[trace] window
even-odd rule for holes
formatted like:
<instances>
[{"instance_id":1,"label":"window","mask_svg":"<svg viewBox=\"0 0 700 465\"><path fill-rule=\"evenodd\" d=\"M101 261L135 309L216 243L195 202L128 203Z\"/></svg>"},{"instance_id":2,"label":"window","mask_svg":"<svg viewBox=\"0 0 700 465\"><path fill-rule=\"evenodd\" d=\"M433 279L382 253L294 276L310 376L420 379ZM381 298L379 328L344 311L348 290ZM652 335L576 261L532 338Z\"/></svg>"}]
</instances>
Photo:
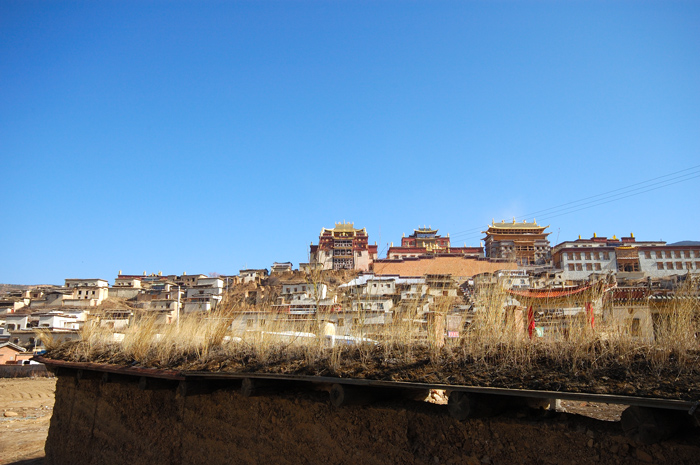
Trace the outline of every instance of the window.
<instances>
[{"instance_id":1,"label":"window","mask_svg":"<svg viewBox=\"0 0 700 465\"><path fill-rule=\"evenodd\" d=\"M673 268L673 263L671 262L666 262L666 269L668 270L672 270Z\"/></svg>"},{"instance_id":2,"label":"window","mask_svg":"<svg viewBox=\"0 0 700 465\"><path fill-rule=\"evenodd\" d=\"M593 267L591 263L586 263L586 270L588 271L592 271L593 269Z\"/></svg>"},{"instance_id":3,"label":"window","mask_svg":"<svg viewBox=\"0 0 700 465\"><path fill-rule=\"evenodd\" d=\"M343 326L345 325L344 318L339 318L337 321L338 326Z\"/></svg>"},{"instance_id":4,"label":"window","mask_svg":"<svg viewBox=\"0 0 700 465\"><path fill-rule=\"evenodd\" d=\"M585 255L585 260L591 260L591 254L590 252L586 252Z\"/></svg>"},{"instance_id":5,"label":"window","mask_svg":"<svg viewBox=\"0 0 700 465\"><path fill-rule=\"evenodd\" d=\"M575 258L576 260L580 260L581 259L581 255L580 252L576 252L575 254Z\"/></svg>"},{"instance_id":6,"label":"window","mask_svg":"<svg viewBox=\"0 0 700 465\"><path fill-rule=\"evenodd\" d=\"M607 252L603 252L602 257L603 255L603 260L609 260L609 253Z\"/></svg>"},{"instance_id":7,"label":"window","mask_svg":"<svg viewBox=\"0 0 700 465\"><path fill-rule=\"evenodd\" d=\"M666 251L666 258L672 258L672 252L670 251Z\"/></svg>"},{"instance_id":8,"label":"window","mask_svg":"<svg viewBox=\"0 0 700 465\"><path fill-rule=\"evenodd\" d=\"M248 319L246 322L248 327L252 327L254 323L254 320L252 319Z\"/></svg>"},{"instance_id":9,"label":"window","mask_svg":"<svg viewBox=\"0 0 700 465\"><path fill-rule=\"evenodd\" d=\"M675 254L675 258L681 258L681 251L676 250L674 253Z\"/></svg>"},{"instance_id":10,"label":"window","mask_svg":"<svg viewBox=\"0 0 700 465\"><path fill-rule=\"evenodd\" d=\"M692 268L692 263L690 262L686 262L685 265L687 270L691 270Z\"/></svg>"},{"instance_id":11,"label":"window","mask_svg":"<svg viewBox=\"0 0 700 465\"><path fill-rule=\"evenodd\" d=\"M595 252L594 255L594 259L596 260L600 260L600 254L599 252Z\"/></svg>"},{"instance_id":12,"label":"window","mask_svg":"<svg viewBox=\"0 0 700 465\"><path fill-rule=\"evenodd\" d=\"M575 271L575 265L573 264L568 264L568 267L569 271Z\"/></svg>"},{"instance_id":13,"label":"window","mask_svg":"<svg viewBox=\"0 0 700 465\"><path fill-rule=\"evenodd\" d=\"M663 270L664 268L663 262L658 262L656 263L657 265L657 269L659 270Z\"/></svg>"},{"instance_id":14,"label":"window","mask_svg":"<svg viewBox=\"0 0 700 465\"><path fill-rule=\"evenodd\" d=\"M81 295L82 293L83 292L79 290L78 293L78 295Z\"/></svg>"},{"instance_id":15,"label":"window","mask_svg":"<svg viewBox=\"0 0 700 465\"><path fill-rule=\"evenodd\" d=\"M582 271L582 264L578 263L576 265L576 270L578 271Z\"/></svg>"},{"instance_id":16,"label":"window","mask_svg":"<svg viewBox=\"0 0 700 465\"><path fill-rule=\"evenodd\" d=\"M361 323L360 322L359 318L353 318L353 326L357 326Z\"/></svg>"},{"instance_id":17,"label":"window","mask_svg":"<svg viewBox=\"0 0 700 465\"><path fill-rule=\"evenodd\" d=\"M695 253L695 258L700 258L700 250L696 250Z\"/></svg>"},{"instance_id":18,"label":"window","mask_svg":"<svg viewBox=\"0 0 700 465\"><path fill-rule=\"evenodd\" d=\"M683 269L682 262L676 262L676 269L679 270Z\"/></svg>"},{"instance_id":19,"label":"window","mask_svg":"<svg viewBox=\"0 0 700 465\"><path fill-rule=\"evenodd\" d=\"M595 270L597 271L601 271L601 264L599 263L595 263Z\"/></svg>"},{"instance_id":20,"label":"window","mask_svg":"<svg viewBox=\"0 0 700 465\"><path fill-rule=\"evenodd\" d=\"M652 258L651 253L650 251L645 251L645 257L646 259L650 259Z\"/></svg>"},{"instance_id":21,"label":"window","mask_svg":"<svg viewBox=\"0 0 700 465\"><path fill-rule=\"evenodd\" d=\"M656 251L655 254L657 259L659 259L663 258L663 252L659 251Z\"/></svg>"},{"instance_id":22,"label":"window","mask_svg":"<svg viewBox=\"0 0 700 465\"><path fill-rule=\"evenodd\" d=\"M691 258L691 252L687 250L685 251L684 252L684 257L687 258Z\"/></svg>"}]
</instances>

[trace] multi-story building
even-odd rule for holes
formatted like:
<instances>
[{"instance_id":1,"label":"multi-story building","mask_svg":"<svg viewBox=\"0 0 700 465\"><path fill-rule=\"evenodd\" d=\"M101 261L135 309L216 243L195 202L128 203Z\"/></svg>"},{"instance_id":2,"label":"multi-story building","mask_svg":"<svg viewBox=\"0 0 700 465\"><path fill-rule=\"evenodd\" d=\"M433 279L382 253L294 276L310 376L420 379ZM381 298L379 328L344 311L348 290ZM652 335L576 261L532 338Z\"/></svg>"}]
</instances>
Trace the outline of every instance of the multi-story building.
<instances>
[{"instance_id":1,"label":"multi-story building","mask_svg":"<svg viewBox=\"0 0 700 465\"><path fill-rule=\"evenodd\" d=\"M318 245L311 244L310 253L311 263L323 264L323 270L334 270L347 269L363 271L367 271L371 269L373 263L377 258L377 245L368 245L368 235L365 228L356 229L353 223L342 223L336 223L334 228L330 229L323 228L320 234Z\"/></svg>"},{"instance_id":2,"label":"multi-story building","mask_svg":"<svg viewBox=\"0 0 700 465\"><path fill-rule=\"evenodd\" d=\"M65 288L72 291L71 298L63 298L63 306L96 306L108 297L108 281L101 279L65 279Z\"/></svg>"},{"instance_id":3,"label":"multi-story building","mask_svg":"<svg viewBox=\"0 0 700 465\"><path fill-rule=\"evenodd\" d=\"M550 226L539 226L534 219L532 223L525 222L516 223L514 218L512 223L503 222L499 223L492 222L488 227L487 231L481 231L486 235L484 239L485 257L492 259L503 259L516 262L518 266L544 265L550 262L551 256L551 247L547 237L550 233L543 232Z\"/></svg>"},{"instance_id":4,"label":"multi-story building","mask_svg":"<svg viewBox=\"0 0 700 465\"><path fill-rule=\"evenodd\" d=\"M562 271L562 277L567 280L587 280L591 274L613 273L622 278L640 278L645 277L658 278L687 273L700 273L700 245L667 244L663 241L637 241L633 234L627 237L617 238L598 237L594 232L593 238L569 241L556 245L552 250L553 266Z\"/></svg>"},{"instance_id":5,"label":"multi-story building","mask_svg":"<svg viewBox=\"0 0 700 465\"><path fill-rule=\"evenodd\" d=\"M213 278L199 278L196 285L187 289L183 312L188 313L198 311L208 312L214 309L223 298L224 281L220 278L215 277Z\"/></svg>"},{"instance_id":6,"label":"multi-story building","mask_svg":"<svg viewBox=\"0 0 700 465\"><path fill-rule=\"evenodd\" d=\"M274 262L272 266L271 267L270 273L273 274L284 273L288 273L293 271L293 264L290 262Z\"/></svg>"},{"instance_id":7,"label":"multi-story building","mask_svg":"<svg viewBox=\"0 0 700 465\"><path fill-rule=\"evenodd\" d=\"M415 229L412 235L402 237L401 243L401 247L394 247L392 243L387 253L387 259L401 259L415 257L419 257L434 254L440 254L463 255L476 258L483 256L483 250L479 247L459 247L451 247L449 233L445 238L437 234L438 229L424 228Z\"/></svg>"},{"instance_id":8,"label":"multi-story building","mask_svg":"<svg viewBox=\"0 0 700 465\"><path fill-rule=\"evenodd\" d=\"M237 284L244 284L253 283L258 284L262 282L269 274L267 269L245 269L239 271L239 275L236 277L234 282Z\"/></svg>"}]
</instances>

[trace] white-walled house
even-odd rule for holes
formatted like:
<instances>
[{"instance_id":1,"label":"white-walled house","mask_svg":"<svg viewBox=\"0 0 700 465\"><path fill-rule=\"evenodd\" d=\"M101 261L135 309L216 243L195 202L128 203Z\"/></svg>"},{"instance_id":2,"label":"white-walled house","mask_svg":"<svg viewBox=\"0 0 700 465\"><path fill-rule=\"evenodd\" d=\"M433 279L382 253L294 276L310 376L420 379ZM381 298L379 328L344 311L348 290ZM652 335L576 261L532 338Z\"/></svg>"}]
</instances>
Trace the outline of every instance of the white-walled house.
<instances>
[{"instance_id":1,"label":"white-walled house","mask_svg":"<svg viewBox=\"0 0 700 465\"><path fill-rule=\"evenodd\" d=\"M97 306L108 297L109 288L107 280L99 279L65 279L65 287L72 292L71 297L67 299L63 299L63 306L77 306L81 307L90 306Z\"/></svg>"},{"instance_id":2,"label":"white-walled house","mask_svg":"<svg viewBox=\"0 0 700 465\"><path fill-rule=\"evenodd\" d=\"M5 331L7 332L21 330L25 330L30 328L29 321L29 314L7 314L5 317Z\"/></svg>"},{"instance_id":3,"label":"white-walled house","mask_svg":"<svg viewBox=\"0 0 700 465\"><path fill-rule=\"evenodd\" d=\"M308 283L304 281L295 281L282 284L281 296L285 301L304 300L319 300L326 299L327 293L327 288L326 284L320 283Z\"/></svg>"},{"instance_id":4,"label":"white-walled house","mask_svg":"<svg viewBox=\"0 0 700 465\"><path fill-rule=\"evenodd\" d=\"M265 278L269 275L267 269L246 269L239 271L238 281L236 282L243 284L260 282L260 281Z\"/></svg>"},{"instance_id":5,"label":"white-walled house","mask_svg":"<svg viewBox=\"0 0 700 465\"><path fill-rule=\"evenodd\" d=\"M187 289L183 309L184 313L197 312L207 312L213 310L223 298L223 290L224 284L222 278L200 278L195 286Z\"/></svg>"},{"instance_id":6,"label":"white-walled house","mask_svg":"<svg viewBox=\"0 0 700 465\"><path fill-rule=\"evenodd\" d=\"M80 310L76 311L55 311L43 314L39 314L38 323L38 328L61 329L67 329L76 330L80 329L86 320L87 312Z\"/></svg>"}]
</instances>

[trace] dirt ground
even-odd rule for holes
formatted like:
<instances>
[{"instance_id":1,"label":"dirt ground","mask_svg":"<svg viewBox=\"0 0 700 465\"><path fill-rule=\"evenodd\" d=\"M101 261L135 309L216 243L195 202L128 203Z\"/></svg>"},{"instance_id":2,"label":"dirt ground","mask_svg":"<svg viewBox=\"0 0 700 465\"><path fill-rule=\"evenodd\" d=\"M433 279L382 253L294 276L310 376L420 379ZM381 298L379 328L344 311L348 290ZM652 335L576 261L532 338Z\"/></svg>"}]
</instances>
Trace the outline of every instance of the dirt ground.
<instances>
[{"instance_id":1,"label":"dirt ground","mask_svg":"<svg viewBox=\"0 0 700 465\"><path fill-rule=\"evenodd\" d=\"M333 407L326 391L306 386L292 385L252 397L244 397L236 385L208 387L179 394L174 383L148 385L140 390L138 380L117 379L108 381L60 376L54 416L46 446L46 464L199 464L321 463L354 464L468 464L630 464L649 463L672 464L697 464L700 453L700 436L696 430L654 445L636 443L623 435L618 421L620 407L603 404L563 403L568 412L545 416L526 409L509 410L495 417L470 419L461 422L450 417L444 404L395 399L380 401L373 404ZM586 410L592 417L580 416Z\"/></svg>"},{"instance_id":2,"label":"dirt ground","mask_svg":"<svg viewBox=\"0 0 700 465\"><path fill-rule=\"evenodd\" d=\"M164 446L161 457L174 460L173 452L178 454L176 463L198 463L204 452L209 463L316 463L325 458L327 463L414 463L419 464L462 463L470 465L509 463L642 463L695 463L700 453L700 439L697 432L653 446L638 444L624 437L617 422L624 407L619 405L564 401L560 405L566 412L545 420L525 411L507 412L497 417L458 422L446 415L445 398L438 396L430 403L395 401L369 406L331 407L326 392L303 389L268 393L262 397L243 398L236 389L219 389L181 399L170 389L139 390L136 383L101 384L87 379L78 383L64 379L61 405L56 406L62 418L54 419L53 460L44 458L44 448L54 403L55 379L0 379L0 464L27 465L62 462L67 450L85 451L85 443L102 451L102 456L81 454L71 458L71 463L130 463L128 457L136 451L148 462L158 463L158 442ZM62 447L62 440L76 443L75 449ZM181 430L182 419L190 428ZM17 416L5 416L5 412L16 412ZM70 429L70 437L62 435Z\"/></svg>"},{"instance_id":3,"label":"dirt ground","mask_svg":"<svg viewBox=\"0 0 700 465\"><path fill-rule=\"evenodd\" d=\"M33 463L40 463L44 455L44 447L53 410L56 378L0 378L0 464L4 465L21 461L26 464Z\"/></svg>"}]
</instances>

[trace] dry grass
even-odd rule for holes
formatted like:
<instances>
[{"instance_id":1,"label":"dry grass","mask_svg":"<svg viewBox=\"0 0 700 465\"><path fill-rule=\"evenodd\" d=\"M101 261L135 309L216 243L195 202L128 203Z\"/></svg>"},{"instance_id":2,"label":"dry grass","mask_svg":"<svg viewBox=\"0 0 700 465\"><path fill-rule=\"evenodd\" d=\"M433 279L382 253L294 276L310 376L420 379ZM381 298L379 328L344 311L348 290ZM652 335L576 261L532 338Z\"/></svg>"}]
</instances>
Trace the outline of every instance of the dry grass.
<instances>
[{"instance_id":1,"label":"dry grass","mask_svg":"<svg viewBox=\"0 0 700 465\"><path fill-rule=\"evenodd\" d=\"M529 339L524 313L508 316L504 310L506 295L502 290L491 288L479 290L471 322L458 339L444 339L444 318L453 305L449 298L433 301L427 325L419 322L420 314L395 314L391 323L370 332L375 341L328 347L320 316L298 321L283 320L271 307L258 309L265 317L265 327L244 330L235 325L241 318L240 309L231 308L206 315L186 315L177 324L159 325L154 318L143 317L126 330L121 341L116 341L111 330L91 325L84 326L81 341L59 344L51 341L48 333L39 334L52 357L71 360L138 364L149 367L241 371L262 371L446 382L536 386L544 382L546 387L561 386L561 381L547 380L556 372L561 378L589 384L611 377L620 385L610 392L623 392L633 379L656 378L657 386L666 378L677 381L684 375L697 384L700 368L697 336L700 332L697 299L685 298L697 296L698 286L690 281L677 291L672 303L656 310L659 314L653 340L632 337L628 323L613 319L603 311L602 295L596 296L596 326L592 328L584 315L562 317L551 322L546 337ZM352 334L359 339L371 334L363 326ZM564 388L576 389L574 381L565 381ZM528 379L541 372L543 379ZM367 316L359 312L357 316L361 321Z\"/></svg>"}]
</instances>

